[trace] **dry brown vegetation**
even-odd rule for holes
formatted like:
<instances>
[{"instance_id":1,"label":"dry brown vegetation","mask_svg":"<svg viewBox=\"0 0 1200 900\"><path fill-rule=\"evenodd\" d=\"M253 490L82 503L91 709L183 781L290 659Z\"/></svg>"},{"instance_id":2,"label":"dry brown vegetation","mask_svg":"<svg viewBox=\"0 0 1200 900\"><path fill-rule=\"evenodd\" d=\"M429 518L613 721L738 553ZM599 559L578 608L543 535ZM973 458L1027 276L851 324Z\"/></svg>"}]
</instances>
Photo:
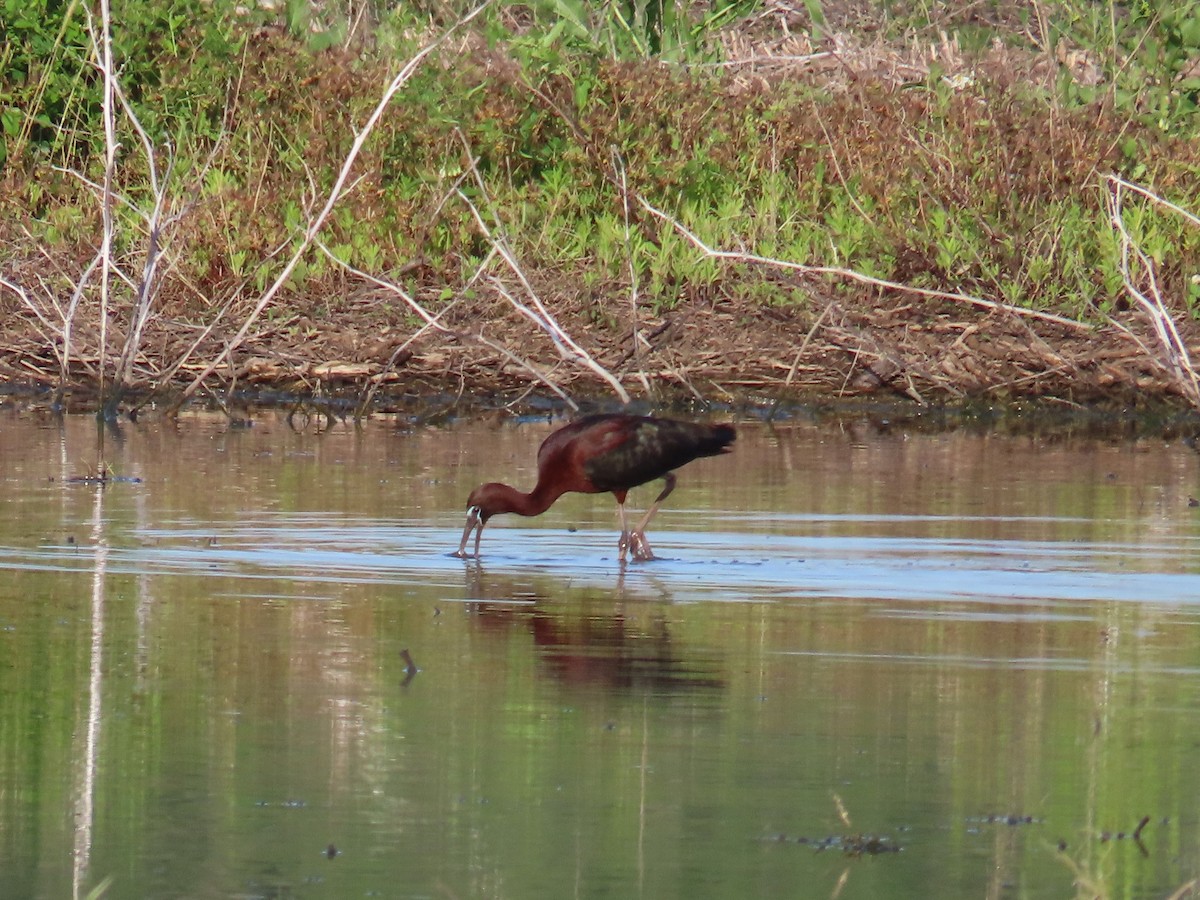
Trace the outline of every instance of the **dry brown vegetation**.
<instances>
[{"instance_id":1,"label":"dry brown vegetation","mask_svg":"<svg viewBox=\"0 0 1200 900\"><path fill-rule=\"evenodd\" d=\"M229 182L214 188L199 166L171 208L179 217L127 387L131 398L266 388L382 404L429 392L475 397L555 390L577 397L621 393L653 399L829 398L882 393L922 404L1042 398L1068 404L1198 402L1191 365L1200 341L1189 299L1200 262L1200 236L1157 198L1170 197L1195 209L1200 151L1190 134L1157 131L1111 101L1067 106L1053 92L1064 73L1082 85L1101 77L1101 61L989 8L1008 39L968 54L940 23L902 40L878 34L867 4L824 7L831 24L816 38L799 6L770 5L725 34L721 64L570 60L536 68L468 33L435 59L416 93L450 73L471 99L453 108L406 101L391 106L352 172L352 188L318 240L325 245L257 316L255 275L275 273L295 235L284 200L311 218L395 62L355 49L312 54L285 33L264 30L246 45L232 113L254 128L231 127L212 152ZM87 393L99 382L99 332L76 327L65 360L62 321L93 251L100 216L86 185L54 169L32 198L28 169L8 168L5 182L31 216L0 225L7 292L0 289L0 381ZM1107 220L1114 172L1154 186L1124 202L1174 221L1169 253L1134 254L1120 279L1118 227L1077 234ZM607 253L578 238L599 209L613 219L619 238ZM120 348L132 321L132 299L115 298L108 340ZM77 218L50 244L38 226L69 208ZM130 272L146 248L136 233L120 248ZM738 206L738 215L701 235L710 253L686 236ZM370 266L350 249L366 234L377 252ZM137 197L144 172L133 168L120 188ZM545 185L552 169L570 185L558 196ZM763 193L782 184L790 197L767 204ZM1177 345L1164 344L1164 321L1175 330Z\"/></svg>"}]
</instances>

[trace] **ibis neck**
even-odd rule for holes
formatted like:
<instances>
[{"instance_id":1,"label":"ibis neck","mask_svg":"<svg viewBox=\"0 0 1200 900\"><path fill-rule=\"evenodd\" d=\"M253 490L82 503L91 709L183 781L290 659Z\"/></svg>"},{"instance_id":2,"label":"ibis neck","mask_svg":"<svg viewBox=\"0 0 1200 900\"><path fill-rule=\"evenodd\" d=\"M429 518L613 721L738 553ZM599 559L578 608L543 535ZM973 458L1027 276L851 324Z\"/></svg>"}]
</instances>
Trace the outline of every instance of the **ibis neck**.
<instances>
[{"instance_id":1,"label":"ibis neck","mask_svg":"<svg viewBox=\"0 0 1200 900\"><path fill-rule=\"evenodd\" d=\"M539 483L531 492L527 493L522 492L508 485L498 484L495 489L495 496L505 508L497 511L510 512L529 517L539 515L547 510L561 494L561 491L554 491Z\"/></svg>"}]
</instances>

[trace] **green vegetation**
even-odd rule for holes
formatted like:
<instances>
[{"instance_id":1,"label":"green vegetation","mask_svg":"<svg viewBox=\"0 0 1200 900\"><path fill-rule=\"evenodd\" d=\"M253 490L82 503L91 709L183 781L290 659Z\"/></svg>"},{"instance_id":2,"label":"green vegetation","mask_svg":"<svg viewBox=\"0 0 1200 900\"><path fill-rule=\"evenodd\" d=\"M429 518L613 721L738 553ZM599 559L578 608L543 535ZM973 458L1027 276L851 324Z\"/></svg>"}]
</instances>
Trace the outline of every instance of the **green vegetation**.
<instances>
[{"instance_id":1,"label":"green vegetation","mask_svg":"<svg viewBox=\"0 0 1200 900\"><path fill-rule=\"evenodd\" d=\"M649 315L717 297L764 309L806 302L795 284L704 257L671 226L637 204L641 196L709 245L1040 309L1091 322L1127 303L1103 176L1116 173L1191 211L1200 208L1200 1L1137 0L1131 7L1063 0L1030 8L1000 1L969 5L924 2L903 13L886 3L796 2L783 51L777 24L744 0L726 0L691 10L658 0L592 4L555 0L531 5L496 4L415 73L372 134L351 174L356 180L318 236L335 260L375 275L406 271L404 283L434 314L460 295L492 248L454 188L484 209L553 304L627 303L633 282ZM237 11L232 0L113 0L114 50L128 104L152 141L169 215L160 236L169 263L155 285L157 310L190 329L207 325L220 308L237 321L274 279L332 185L353 141L395 70L459 13L441 4L324 4L319 12L292 0L281 17ZM0 272L10 277L47 256L55 261L42 288L64 307L99 231L100 206L92 186L103 181L102 81L91 62L88 4L58 0L0 0L3 141L0 151ZM1162 296L1180 315L1197 315L1200 228L1140 196L1123 207L1126 228L1154 265ZM150 161L128 114L119 115L115 251L129 272L141 269L151 208ZM299 261L273 314L316 320L345 312L345 270L314 247ZM828 56L830 67L786 63L797 48ZM0 315L30 312L0 291ZM847 286L844 299L876 290ZM467 176L474 158L483 189ZM592 309L596 326L614 318Z\"/></svg>"}]
</instances>

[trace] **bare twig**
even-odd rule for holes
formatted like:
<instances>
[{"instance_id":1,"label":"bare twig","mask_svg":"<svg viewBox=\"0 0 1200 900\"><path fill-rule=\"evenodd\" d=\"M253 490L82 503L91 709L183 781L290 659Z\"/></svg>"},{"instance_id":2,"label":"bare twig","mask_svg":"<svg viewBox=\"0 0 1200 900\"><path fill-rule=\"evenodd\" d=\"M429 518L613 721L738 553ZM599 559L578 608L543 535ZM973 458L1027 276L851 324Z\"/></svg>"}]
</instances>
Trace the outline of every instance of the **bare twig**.
<instances>
[{"instance_id":1,"label":"bare twig","mask_svg":"<svg viewBox=\"0 0 1200 900\"><path fill-rule=\"evenodd\" d=\"M1120 246L1120 270L1126 291L1151 322L1163 359L1155 359L1166 369L1175 385L1194 407L1200 407L1200 380L1190 358L1188 349L1179 332L1162 296L1154 263L1136 243L1126 227L1123 215L1124 194L1131 190L1200 224L1200 219L1144 189L1114 176L1108 176L1110 189L1107 199L1111 224L1118 237ZM1132 332L1114 321L1127 335ZM1154 355L1144 348L1153 360Z\"/></svg>"},{"instance_id":2,"label":"bare twig","mask_svg":"<svg viewBox=\"0 0 1200 900\"><path fill-rule=\"evenodd\" d=\"M113 202L113 185L118 147L115 130L114 89L116 78L113 60L111 34L111 18L109 0L100 0L101 21L100 32L97 36L91 11L84 7L97 65L101 70L103 81L102 117L105 136L105 161L102 200L102 235L99 253L101 273L99 324L99 371L101 402L103 407L106 350L111 281L113 272L112 245L114 231Z\"/></svg>"},{"instance_id":3,"label":"bare twig","mask_svg":"<svg viewBox=\"0 0 1200 900\"><path fill-rule=\"evenodd\" d=\"M41 305L36 302L25 287L0 274L0 286L6 287L18 296L22 303L35 317L45 329L38 328L39 332L48 345L55 349L56 355L61 363L63 354L54 347L54 341L48 337L48 333L56 335L61 333L61 328L50 321Z\"/></svg>"},{"instance_id":4,"label":"bare twig","mask_svg":"<svg viewBox=\"0 0 1200 900\"><path fill-rule=\"evenodd\" d=\"M167 172L161 184L157 177L157 168L153 149L147 141L146 150L154 199L153 209L146 218L148 232L141 277L135 289L134 303L130 324L114 379L118 385L126 385L131 374L134 360L141 346L142 336L149 317L155 294L156 281L163 252L161 228L166 202L166 184L174 164L173 153L168 162ZM127 110L135 123L137 118L132 116L132 110ZM140 130L140 122L136 127Z\"/></svg>"},{"instance_id":5,"label":"bare twig","mask_svg":"<svg viewBox=\"0 0 1200 900\"><path fill-rule=\"evenodd\" d=\"M402 351L409 346L428 330L433 329L459 340L470 343L476 343L502 355L506 359L527 371L562 399L575 411L579 406L566 392L535 365L507 348L479 334L465 333L445 325L441 320L450 309L458 303L461 295L435 315L431 313L398 284L358 269L336 257L324 244L318 241L317 245L330 259L350 273L399 297L425 324L392 353L392 357L389 361L389 367ZM494 249L478 266L475 273L464 287L464 291L470 288L482 275L499 251ZM372 385L366 398L359 406L364 411L380 382L376 381Z\"/></svg>"},{"instance_id":6,"label":"bare twig","mask_svg":"<svg viewBox=\"0 0 1200 900\"><path fill-rule=\"evenodd\" d=\"M180 221L194 206L195 201L185 203L172 210L168 208L168 190L176 159L174 148L168 144L167 167L160 181L155 148L151 140L118 81L115 89L127 119L139 138L147 164L154 204L149 213L138 211L145 224L146 240L141 277L132 286L135 302L116 378L118 385L125 385L129 381L156 295L161 263L166 247L164 232ZM230 115L240 88L240 81L229 98L220 131L205 160L193 178L192 198L199 196L200 187L225 141ZM183 360L177 360L171 371L177 371Z\"/></svg>"},{"instance_id":7,"label":"bare twig","mask_svg":"<svg viewBox=\"0 0 1200 900\"><path fill-rule=\"evenodd\" d=\"M105 168L102 182L98 184L79 172L69 173L96 192L102 211L102 238L94 259L74 280L74 290L66 312L60 311L62 350L56 350L62 375L59 387L60 398L65 388L72 350L72 340L77 310L87 294L94 271L100 270L98 365L96 371L104 416L112 416L133 375L162 274L162 262L165 250L165 229L179 221L191 204L170 211L168 188L176 157L170 149L166 171L161 173L154 145L122 89L114 64L112 49L112 18L108 0L101 0L98 23L89 7L83 7L95 67L103 78L102 118L105 137ZM151 209L147 212L114 189L118 153L122 150L116 136L118 106L137 138L146 159L150 189L154 199ZM116 225L114 205L120 203L143 219L146 237L140 277L134 280L112 257ZM114 277L132 293L130 319L119 358L108 382L108 325L114 299ZM213 160L224 138L224 127L197 179L197 185Z\"/></svg>"},{"instance_id":8,"label":"bare twig","mask_svg":"<svg viewBox=\"0 0 1200 900\"><path fill-rule=\"evenodd\" d=\"M72 352L72 332L77 309L83 296L84 290L100 260L98 253L92 259L80 277L71 279L75 286L69 303L65 312L55 298L54 292L41 275L36 276L45 296L45 303L52 308L58 317L60 324L55 324L50 321L43 307L37 303L25 287L10 279L0 276L0 286L6 286L20 297L23 304L47 330L37 329L45 344L59 361L60 374L55 403L61 403L66 387ZM49 267L57 266L57 259L43 247L39 247L39 251ZM33 241L32 235L22 226L25 236ZM94 374L94 369L85 361L84 366Z\"/></svg>"},{"instance_id":9,"label":"bare twig","mask_svg":"<svg viewBox=\"0 0 1200 900\"><path fill-rule=\"evenodd\" d=\"M875 277L848 268L825 266L813 266L744 252L719 250L711 247L675 218L651 204L643 197L637 194L640 205L656 217L672 226L678 233L709 257L717 259L770 266L810 275L831 276L898 292L961 303L987 309L1007 311L1016 315L1050 322L1084 332L1091 332L1091 327L1081 322L1053 314L1024 308L959 293L920 288Z\"/></svg>"},{"instance_id":10,"label":"bare twig","mask_svg":"<svg viewBox=\"0 0 1200 900\"><path fill-rule=\"evenodd\" d=\"M834 306L828 302L805 336L790 368L784 386L789 387L796 375L802 356L825 318Z\"/></svg>"},{"instance_id":11,"label":"bare twig","mask_svg":"<svg viewBox=\"0 0 1200 900\"><path fill-rule=\"evenodd\" d=\"M242 291L253 275L248 275L232 290L215 315L188 346L160 376L158 380L160 385L168 384L179 371L187 366L196 350L206 341L234 305L242 296ZM282 243L263 258L261 265L274 258L286 248L287 243ZM187 398L180 396L172 408L177 409Z\"/></svg>"},{"instance_id":12,"label":"bare twig","mask_svg":"<svg viewBox=\"0 0 1200 900\"><path fill-rule=\"evenodd\" d=\"M630 210L630 198L624 160L617 149L613 147L611 154L615 177L619 186L623 217L625 245L630 281L630 299L632 330L631 336L632 346L631 354L637 368L643 387L650 393L650 385L642 363L642 343L649 345L642 336L639 325L639 283L632 236Z\"/></svg>"},{"instance_id":13,"label":"bare twig","mask_svg":"<svg viewBox=\"0 0 1200 900\"><path fill-rule=\"evenodd\" d=\"M622 403L629 403L631 398L618 379L601 365L564 330L539 297L503 237L490 227L476 206L461 189L456 189L457 196L468 208L484 236L517 278L532 304L532 309L517 298L495 277L488 279L510 304L549 336L563 359L584 366L609 384ZM475 159L469 148L465 146L470 167L477 185L483 196L487 197L486 187L476 165Z\"/></svg>"},{"instance_id":14,"label":"bare twig","mask_svg":"<svg viewBox=\"0 0 1200 900\"><path fill-rule=\"evenodd\" d=\"M1146 188L1124 179L1114 174L1108 174L1105 179L1114 190L1126 189L1142 196L1154 203L1183 217L1196 226L1200 226L1200 216L1193 213L1159 196Z\"/></svg>"},{"instance_id":15,"label":"bare twig","mask_svg":"<svg viewBox=\"0 0 1200 900\"><path fill-rule=\"evenodd\" d=\"M100 263L101 257L97 253L76 282L67 310L63 317L62 341L64 346L60 357L61 365L61 375L57 399L60 403L66 386L69 369L74 324L77 312L84 295L85 287L89 282L95 269ZM97 377L103 377L101 372Z\"/></svg>"}]
</instances>

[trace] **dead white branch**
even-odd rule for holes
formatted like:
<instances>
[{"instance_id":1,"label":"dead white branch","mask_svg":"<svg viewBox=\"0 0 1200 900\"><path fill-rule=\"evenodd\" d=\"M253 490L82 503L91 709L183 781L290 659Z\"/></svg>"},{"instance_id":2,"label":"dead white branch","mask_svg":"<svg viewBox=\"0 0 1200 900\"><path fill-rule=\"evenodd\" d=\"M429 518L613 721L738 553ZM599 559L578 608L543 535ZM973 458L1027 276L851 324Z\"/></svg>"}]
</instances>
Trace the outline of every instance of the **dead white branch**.
<instances>
[{"instance_id":1,"label":"dead white branch","mask_svg":"<svg viewBox=\"0 0 1200 900\"><path fill-rule=\"evenodd\" d=\"M461 189L456 187L454 192L468 208L484 236L517 278L537 312L522 303L495 278L490 279L501 295L549 336L564 361L584 366L610 385L622 403L628 404L631 398L618 379L597 361L564 330L539 297L504 238L489 226L477 207ZM464 135L459 130L458 137L463 146L471 175L483 198L488 204L493 219L499 226L499 219L494 210L475 157Z\"/></svg>"},{"instance_id":2,"label":"dead white branch","mask_svg":"<svg viewBox=\"0 0 1200 900\"><path fill-rule=\"evenodd\" d=\"M95 268L100 264L100 255L94 257L76 282L67 310L63 316L63 324L62 335L63 349L60 357L61 371L59 390L60 394L66 387L70 358L74 325L79 306L84 297L85 287L90 281ZM97 372L97 377L102 377L102 372Z\"/></svg>"},{"instance_id":3,"label":"dead white branch","mask_svg":"<svg viewBox=\"0 0 1200 900\"><path fill-rule=\"evenodd\" d=\"M101 0L99 23L85 5L84 11L94 65L103 78L102 120L105 138L105 167L103 181L98 184L78 172L69 172L95 192L102 209L102 241L93 260L74 281L74 290L66 312L60 310L62 349L57 351L61 370L60 391L65 387L71 354L76 315L97 267L100 271L99 335L97 376L104 399L106 392L109 317L114 303L114 278L133 296L124 342L111 378L111 389L103 401L105 414L111 416L131 378L157 291L166 244L163 230L177 222L188 208L170 213L168 187L174 166L174 151L170 150L166 171L160 175L158 156L150 138L121 87L112 55L112 18L108 0ZM116 137L118 104L139 142L146 160L153 204L148 212L117 192L114 187L116 168L122 148ZM113 242L117 225L113 207L119 203L133 212L144 222L145 242L140 277L133 278L113 258ZM197 180L197 185L213 160L224 136L224 128Z\"/></svg>"},{"instance_id":4,"label":"dead white branch","mask_svg":"<svg viewBox=\"0 0 1200 900\"><path fill-rule=\"evenodd\" d=\"M491 4L492 0L486 0L452 24L426 46L415 54L399 71L384 91L378 103L357 135L337 177L319 213L311 219L302 238L295 248L290 258L274 281L260 297L240 328L220 354L210 361L184 390L183 399L189 397L242 343L261 314L268 308L290 278L297 265L310 249L333 209L347 190L347 183L359 154L396 94L410 79L427 57L440 47L451 35L477 17Z\"/></svg>"},{"instance_id":5,"label":"dead white branch","mask_svg":"<svg viewBox=\"0 0 1200 900\"><path fill-rule=\"evenodd\" d=\"M158 378L160 385L169 383L180 369L187 365L200 346L206 342L235 304L241 299L245 286L252 276L248 275L228 295L217 312L203 329L199 332L186 349ZM263 258L261 265L283 252L287 245L282 243ZM183 398L178 399L176 407L182 404Z\"/></svg>"},{"instance_id":6,"label":"dead white branch","mask_svg":"<svg viewBox=\"0 0 1200 900\"><path fill-rule=\"evenodd\" d=\"M807 275L834 277L908 294L950 301L992 310L1001 310L1018 316L1050 322L1082 332L1091 332L1091 327L1075 320L1049 313L1024 308L959 293L920 288L875 277L848 268L809 265L738 251L726 251L712 248L675 218L654 206L641 196L637 194L640 205L654 216L670 225L682 236L707 256L721 260L762 265L798 272Z\"/></svg>"},{"instance_id":7,"label":"dead white branch","mask_svg":"<svg viewBox=\"0 0 1200 900\"><path fill-rule=\"evenodd\" d=\"M1148 189L1110 173L1105 177L1113 191L1127 190L1140 195L1149 200L1156 205L1173 212L1179 215L1196 226L1200 227L1200 217L1185 209L1159 196Z\"/></svg>"},{"instance_id":8,"label":"dead white branch","mask_svg":"<svg viewBox=\"0 0 1200 900\"><path fill-rule=\"evenodd\" d=\"M45 346L51 348L59 361L60 369L64 368L63 351L58 348L57 336L61 334L61 329L51 321L42 307L30 294L25 287L0 274L0 287L6 287L17 295L21 302L34 316L37 320L32 326L41 338Z\"/></svg>"},{"instance_id":9,"label":"dead white branch","mask_svg":"<svg viewBox=\"0 0 1200 900\"><path fill-rule=\"evenodd\" d=\"M102 200L102 235L99 253L101 273L99 324L99 371L101 395L103 397L111 282L113 273L112 246L114 232L113 199L113 185L118 147L115 131L114 89L116 78L112 51L110 6L108 0L100 0L101 24L97 35L91 13L87 11L87 21L97 66L101 69L103 81L102 119L105 136L105 161Z\"/></svg>"},{"instance_id":10,"label":"dead white branch","mask_svg":"<svg viewBox=\"0 0 1200 900\"><path fill-rule=\"evenodd\" d=\"M609 384L622 403L629 403L631 398L615 376L600 364L566 332L544 304L523 271L506 241L490 227L476 206L461 189L456 189L457 195L470 211L478 227L491 246L517 278L532 304L533 308L520 301L497 277L491 276L488 281L514 308L549 336L560 356L565 361L581 365L594 373ZM475 159L467 147L469 163L479 190L487 198L486 187L475 163Z\"/></svg>"},{"instance_id":11,"label":"dead white branch","mask_svg":"<svg viewBox=\"0 0 1200 900\"><path fill-rule=\"evenodd\" d=\"M151 140L118 81L113 87L127 120L139 138L146 161L154 203L149 213L134 208L145 224L146 241L141 275L137 282L129 284L135 298L130 323L115 380L120 386L128 383L155 300L162 262L166 248L165 231L180 221L193 204L187 203L173 210L168 207L168 191L175 162L175 149L169 145L166 170L160 180L157 153ZM193 179L196 195L226 138L228 113L222 120L222 128L203 165Z\"/></svg>"},{"instance_id":12,"label":"dead white branch","mask_svg":"<svg viewBox=\"0 0 1200 900\"><path fill-rule=\"evenodd\" d=\"M1124 221L1123 208L1126 192L1133 192L1179 214L1200 226L1200 220L1190 213L1142 188L1114 176L1108 176L1109 189L1107 200L1111 224L1118 238L1120 250L1119 264L1123 283L1127 293L1150 321L1157 339L1161 357L1155 357L1141 341L1137 341L1147 355L1159 362L1169 373L1176 386L1194 407L1200 407L1200 380L1190 358L1188 349L1180 334L1162 295L1154 263L1133 238ZM1112 320L1126 335L1132 335L1129 329Z\"/></svg>"},{"instance_id":13,"label":"dead white branch","mask_svg":"<svg viewBox=\"0 0 1200 900\"><path fill-rule=\"evenodd\" d=\"M630 199L625 162L618 150L614 147L611 151L611 158L615 177L619 186L623 214L624 242L630 281L630 299L632 330L631 336L632 346L631 355L637 367L638 376L646 393L651 393L651 384L644 371L642 345L650 346L641 333L639 322L639 282L632 231L630 209Z\"/></svg>"},{"instance_id":14,"label":"dead white branch","mask_svg":"<svg viewBox=\"0 0 1200 900\"><path fill-rule=\"evenodd\" d=\"M527 371L563 400L574 410L578 410L578 404L556 383L537 366L509 349L484 336L461 332L444 324L441 319L461 300L462 294L435 315L431 313L399 284L363 271L338 258L321 242L317 240L317 246L328 258L348 272L399 297L425 324L393 352L389 365L393 364L400 353L425 333L432 329L461 341L476 343L498 353L510 362ZM467 291L482 276L499 251L494 248L478 266L474 274L462 290ZM376 384L372 389L361 406L364 410L373 395Z\"/></svg>"},{"instance_id":15,"label":"dead white branch","mask_svg":"<svg viewBox=\"0 0 1200 900\"><path fill-rule=\"evenodd\" d=\"M631 398L617 378L600 364L568 334L545 306L520 267L514 255L502 237L494 233L470 199L459 189L458 196L470 210L478 226L492 247L515 275L533 304L532 309L521 301L497 278L493 276L488 279L490 284L518 311L548 335L562 358L566 361L579 364L589 369L609 384L623 403L629 403Z\"/></svg>"}]
</instances>

